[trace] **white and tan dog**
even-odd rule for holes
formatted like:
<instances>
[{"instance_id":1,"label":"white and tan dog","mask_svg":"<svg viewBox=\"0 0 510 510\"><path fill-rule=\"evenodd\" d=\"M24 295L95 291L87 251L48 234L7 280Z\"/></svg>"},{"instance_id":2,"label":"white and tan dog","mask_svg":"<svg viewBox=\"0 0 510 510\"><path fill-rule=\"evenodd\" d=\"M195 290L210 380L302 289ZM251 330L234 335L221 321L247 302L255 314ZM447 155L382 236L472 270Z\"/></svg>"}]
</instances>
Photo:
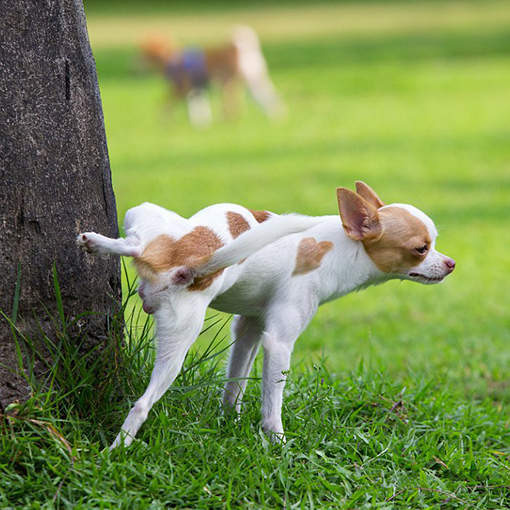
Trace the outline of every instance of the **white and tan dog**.
<instances>
[{"instance_id":1,"label":"white and tan dog","mask_svg":"<svg viewBox=\"0 0 510 510\"><path fill-rule=\"evenodd\" d=\"M146 418L151 407L166 391L179 373L186 354L201 330L207 307L234 314L233 333L235 340L231 351L223 400L225 405L239 410L247 379L260 344L264 350L262 397L262 426L275 440L284 439L281 412L284 385L294 343L316 313L318 306L355 290L391 279L409 280L427 284L438 283L453 271L456 262L435 250L437 231L431 219L413 206L400 204L385 205L365 183L356 182L357 194L343 187L337 190L340 216L309 217L294 215L278 215L263 211L252 211L234 204L212 205L187 219L153 204L145 203L128 211L125 220L126 239L111 239L95 233L83 233L78 236L78 244L89 252L118 254L132 257L141 278L139 292L146 312L156 314L157 357L148 388L131 410L111 448L123 443L129 445Z\"/></svg>"}]
</instances>

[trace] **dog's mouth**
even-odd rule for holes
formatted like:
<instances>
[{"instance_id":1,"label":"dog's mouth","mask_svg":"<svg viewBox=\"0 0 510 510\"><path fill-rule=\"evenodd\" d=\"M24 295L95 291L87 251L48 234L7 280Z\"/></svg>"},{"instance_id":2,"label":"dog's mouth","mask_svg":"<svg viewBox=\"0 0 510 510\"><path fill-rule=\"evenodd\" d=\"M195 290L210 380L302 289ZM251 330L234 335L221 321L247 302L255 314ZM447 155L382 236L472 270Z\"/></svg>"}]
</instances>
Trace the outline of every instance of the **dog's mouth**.
<instances>
[{"instance_id":1,"label":"dog's mouth","mask_svg":"<svg viewBox=\"0 0 510 510\"><path fill-rule=\"evenodd\" d=\"M444 280L444 276L436 277L431 277L418 273L413 272L408 274L409 277L416 279L423 283L431 283L429 284L439 283Z\"/></svg>"},{"instance_id":2,"label":"dog's mouth","mask_svg":"<svg viewBox=\"0 0 510 510\"><path fill-rule=\"evenodd\" d=\"M138 291L139 295L142 300L142 307L145 313L150 314L154 314L157 309L159 305L158 303L158 299L154 300L154 297L160 294L168 289L170 287L167 285L157 290L152 289L149 293L141 286Z\"/></svg>"}]
</instances>

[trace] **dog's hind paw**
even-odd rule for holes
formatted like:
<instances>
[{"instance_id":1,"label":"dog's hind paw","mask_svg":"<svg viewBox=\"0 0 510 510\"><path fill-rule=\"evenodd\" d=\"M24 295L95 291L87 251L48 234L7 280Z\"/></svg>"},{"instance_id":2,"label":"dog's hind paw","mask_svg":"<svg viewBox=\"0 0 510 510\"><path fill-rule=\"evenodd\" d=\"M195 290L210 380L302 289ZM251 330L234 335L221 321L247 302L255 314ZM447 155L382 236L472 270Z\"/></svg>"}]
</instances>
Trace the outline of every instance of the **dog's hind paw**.
<instances>
[{"instance_id":1,"label":"dog's hind paw","mask_svg":"<svg viewBox=\"0 0 510 510\"><path fill-rule=\"evenodd\" d=\"M98 250L99 244L98 242L101 237L100 235L93 232L85 232L87 233L82 233L78 235L76 243L84 250L89 253L96 253Z\"/></svg>"}]
</instances>

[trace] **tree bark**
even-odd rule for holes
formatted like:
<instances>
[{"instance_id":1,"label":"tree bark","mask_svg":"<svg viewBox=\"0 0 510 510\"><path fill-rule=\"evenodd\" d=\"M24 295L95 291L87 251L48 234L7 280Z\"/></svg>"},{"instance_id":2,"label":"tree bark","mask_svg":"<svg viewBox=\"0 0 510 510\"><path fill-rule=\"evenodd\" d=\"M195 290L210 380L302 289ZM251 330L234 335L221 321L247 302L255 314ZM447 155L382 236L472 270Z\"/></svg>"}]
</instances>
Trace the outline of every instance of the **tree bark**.
<instances>
[{"instance_id":1,"label":"tree bark","mask_svg":"<svg viewBox=\"0 0 510 510\"><path fill-rule=\"evenodd\" d=\"M115 198L113 194L101 103L94 61L89 44L82 0L17 0L3 3L0 21L0 225L0 308L8 317L12 316L17 278L21 275L17 326L34 341L43 330L46 335L56 335L50 316L58 317L53 279L53 264L57 270L65 312L71 320L88 311L99 312L78 320L72 335L87 338L85 348L90 348L106 340L108 317L118 309L121 297L120 266L116 257L103 258L86 256L78 250L75 240L79 231L96 231L114 237L118 234ZM27 396L29 389L23 378L13 374L18 365L14 340L8 321L0 319L0 406ZM43 370L39 364L36 374Z\"/></svg>"}]
</instances>

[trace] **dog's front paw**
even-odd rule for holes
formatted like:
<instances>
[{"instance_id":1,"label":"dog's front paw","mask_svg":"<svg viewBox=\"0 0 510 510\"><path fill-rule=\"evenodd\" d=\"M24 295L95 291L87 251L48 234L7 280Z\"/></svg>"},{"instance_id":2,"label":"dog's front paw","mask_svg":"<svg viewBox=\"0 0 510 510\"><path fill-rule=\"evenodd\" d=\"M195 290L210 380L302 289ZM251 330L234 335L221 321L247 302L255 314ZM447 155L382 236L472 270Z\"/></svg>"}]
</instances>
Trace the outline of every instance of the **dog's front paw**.
<instances>
[{"instance_id":1,"label":"dog's front paw","mask_svg":"<svg viewBox=\"0 0 510 510\"><path fill-rule=\"evenodd\" d=\"M269 438L273 444L280 444L284 445L286 442L286 438L281 424L272 425L265 423L262 424L262 429Z\"/></svg>"},{"instance_id":2,"label":"dog's front paw","mask_svg":"<svg viewBox=\"0 0 510 510\"><path fill-rule=\"evenodd\" d=\"M266 431L265 433L273 444L278 444L285 445L287 440L285 435L282 430L282 432L278 432Z\"/></svg>"},{"instance_id":3,"label":"dog's front paw","mask_svg":"<svg viewBox=\"0 0 510 510\"><path fill-rule=\"evenodd\" d=\"M87 233L82 233L78 235L77 240L77 244L84 250L89 253L96 253L98 250L98 245L99 245L98 241L101 236L93 232L85 232Z\"/></svg>"}]
</instances>

